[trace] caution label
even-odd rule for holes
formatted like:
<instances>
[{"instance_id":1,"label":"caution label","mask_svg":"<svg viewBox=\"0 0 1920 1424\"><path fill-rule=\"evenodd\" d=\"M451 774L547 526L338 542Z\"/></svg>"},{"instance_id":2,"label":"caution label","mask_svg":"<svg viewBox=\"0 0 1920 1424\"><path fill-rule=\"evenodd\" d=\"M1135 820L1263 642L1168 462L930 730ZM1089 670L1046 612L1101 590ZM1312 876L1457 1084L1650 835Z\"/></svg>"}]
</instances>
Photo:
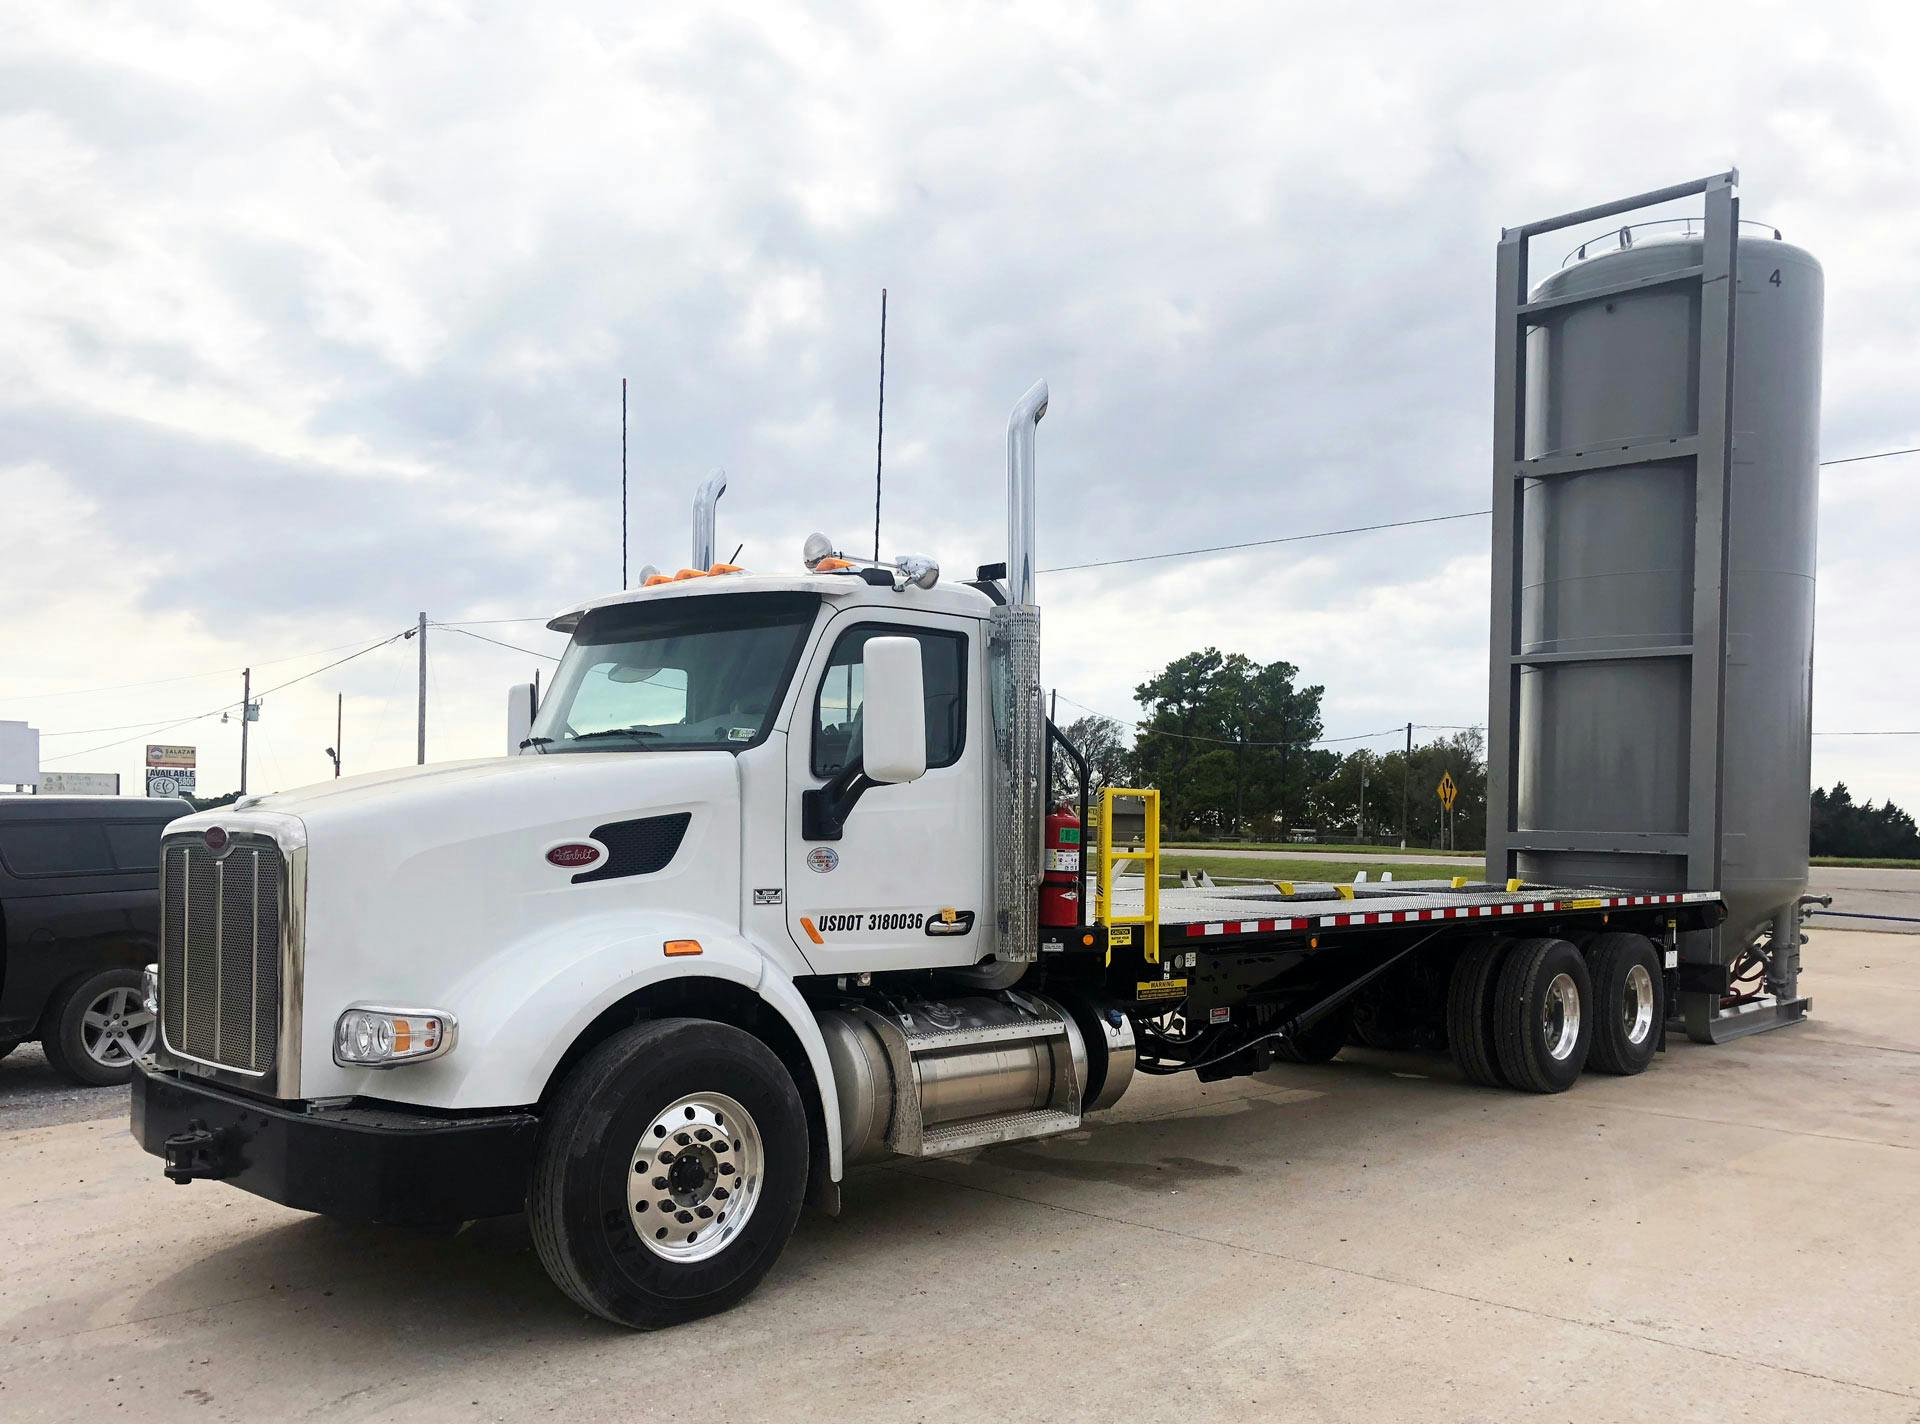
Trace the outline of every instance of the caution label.
<instances>
[{"instance_id":1,"label":"caution label","mask_svg":"<svg viewBox=\"0 0 1920 1424\"><path fill-rule=\"evenodd\" d=\"M1187 980L1182 978L1151 981L1136 981L1136 998L1143 1001L1185 998L1187 993Z\"/></svg>"}]
</instances>

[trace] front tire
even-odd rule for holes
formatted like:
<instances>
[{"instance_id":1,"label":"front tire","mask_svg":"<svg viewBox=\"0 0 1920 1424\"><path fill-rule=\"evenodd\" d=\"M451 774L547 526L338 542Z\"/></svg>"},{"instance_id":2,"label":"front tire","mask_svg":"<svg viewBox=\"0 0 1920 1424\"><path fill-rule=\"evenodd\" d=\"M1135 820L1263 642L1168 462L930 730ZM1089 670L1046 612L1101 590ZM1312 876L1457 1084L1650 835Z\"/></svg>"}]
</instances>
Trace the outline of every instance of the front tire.
<instances>
[{"instance_id":1,"label":"front tire","mask_svg":"<svg viewBox=\"0 0 1920 1424\"><path fill-rule=\"evenodd\" d=\"M765 1044L739 1028L703 1020L668 1019L638 1024L597 1047L567 1076L543 1122L528 1202L531 1231L543 1265L555 1283L583 1308L617 1324L646 1330L671 1325L728 1308L748 1294L774 1265L797 1221L807 1178L809 1148L804 1106L788 1070Z\"/></svg>"}]
</instances>

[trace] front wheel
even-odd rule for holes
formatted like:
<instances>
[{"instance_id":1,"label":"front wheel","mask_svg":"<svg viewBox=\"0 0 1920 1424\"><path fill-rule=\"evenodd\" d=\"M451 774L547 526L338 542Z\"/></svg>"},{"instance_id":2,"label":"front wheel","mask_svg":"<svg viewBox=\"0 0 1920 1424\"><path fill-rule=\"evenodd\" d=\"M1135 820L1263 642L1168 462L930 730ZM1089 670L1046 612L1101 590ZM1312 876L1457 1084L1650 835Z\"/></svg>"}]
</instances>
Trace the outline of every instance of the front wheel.
<instances>
[{"instance_id":1,"label":"front wheel","mask_svg":"<svg viewBox=\"0 0 1920 1424\"><path fill-rule=\"evenodd\" d=\"M541 1262L557 1285L586 1310L620 1325L660 1328L725 1309L748 1294L775 1263L797 1221L808 1172L808 1139L803 1103L788 1071L767 1046L739 1028L703 1020L673 1019L641 1023L597 1047L567 1077L543 1123L527 1209Z\"/></svg>"}]
</instances>

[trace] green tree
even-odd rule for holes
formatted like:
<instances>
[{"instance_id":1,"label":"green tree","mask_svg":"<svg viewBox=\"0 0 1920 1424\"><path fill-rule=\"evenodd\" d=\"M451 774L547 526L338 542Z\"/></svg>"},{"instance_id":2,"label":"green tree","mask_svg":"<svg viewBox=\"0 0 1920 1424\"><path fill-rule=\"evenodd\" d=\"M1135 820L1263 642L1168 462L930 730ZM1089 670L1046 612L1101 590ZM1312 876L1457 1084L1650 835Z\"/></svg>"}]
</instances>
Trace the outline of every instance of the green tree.
<instances>
[{"instance_id":1,"label":"green tree","mask_svg":"<svg viewBox=\"0 0 1920 1424\"><path fill-rule=\"evenodd\" d=\"M1920 858L1920 831L1911 815L1889 801L1876 808L1873 803L1855 804L1846 783L1837 783L1831 792L1817 788L1811 793L1810 816L1810 849L1812 854L1867 858Z\"/></svg>"},{"instance_id":2,"label":"green tree","mask_svg":"<svg viewBox=\"0 0 1920 1424\"><path fill-rule=\"evenodd\" d=\"M1338 758L1311 745L1322 732L1319 686L1295 687L1298 668L1286 662L1264 664L1210 647L1178 658L1136 689L1136 699L1145 709L1133 750L1136 775L1161 790L1163 825L1176 832L1221 835L1272 835L1305 810L1311 789L1331 772Z\"/></svg>"},{"instance_id":3,"label":"green tree","mask_svg":"<svg viewBox=\"0 0 1920 1424\"><path fill-rule=\"evenodd\" d=\"M1131 734L1125 724L1095 712L1073 720L1061 729L1064 735L1087 760L1089 765L1089 799L1095 799L1103 785L1126 786L1132 777L1132 753L1127 740ZM1063 756L1057 756L1054 771L1053 797L1058 801L1076 801L1078 792L1076 776L1070 762Z\"/></svg>"}]
</instances>

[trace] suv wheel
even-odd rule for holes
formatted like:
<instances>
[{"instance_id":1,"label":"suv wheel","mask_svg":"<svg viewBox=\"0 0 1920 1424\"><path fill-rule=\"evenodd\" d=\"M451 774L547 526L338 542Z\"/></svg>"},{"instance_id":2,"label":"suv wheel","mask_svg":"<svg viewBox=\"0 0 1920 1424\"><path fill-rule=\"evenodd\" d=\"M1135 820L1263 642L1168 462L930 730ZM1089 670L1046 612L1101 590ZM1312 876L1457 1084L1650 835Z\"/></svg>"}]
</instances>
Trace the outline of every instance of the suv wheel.
<instances>
[{"instance_id":1,"label":"suv wheel","mask_svg":"<svg viewBox=\"0 0 1920 1424\"><path fill-rule=\"evenodd\" d=\"M110 1086L130 1081L134 1059L152 1052L157 1036L156 1018L143 1007L141 975L133 969L110 969L74 982L49 1006L41 1044L51 1067L62 1076L84 1086Z\"/></svg>"}]
</instances>

